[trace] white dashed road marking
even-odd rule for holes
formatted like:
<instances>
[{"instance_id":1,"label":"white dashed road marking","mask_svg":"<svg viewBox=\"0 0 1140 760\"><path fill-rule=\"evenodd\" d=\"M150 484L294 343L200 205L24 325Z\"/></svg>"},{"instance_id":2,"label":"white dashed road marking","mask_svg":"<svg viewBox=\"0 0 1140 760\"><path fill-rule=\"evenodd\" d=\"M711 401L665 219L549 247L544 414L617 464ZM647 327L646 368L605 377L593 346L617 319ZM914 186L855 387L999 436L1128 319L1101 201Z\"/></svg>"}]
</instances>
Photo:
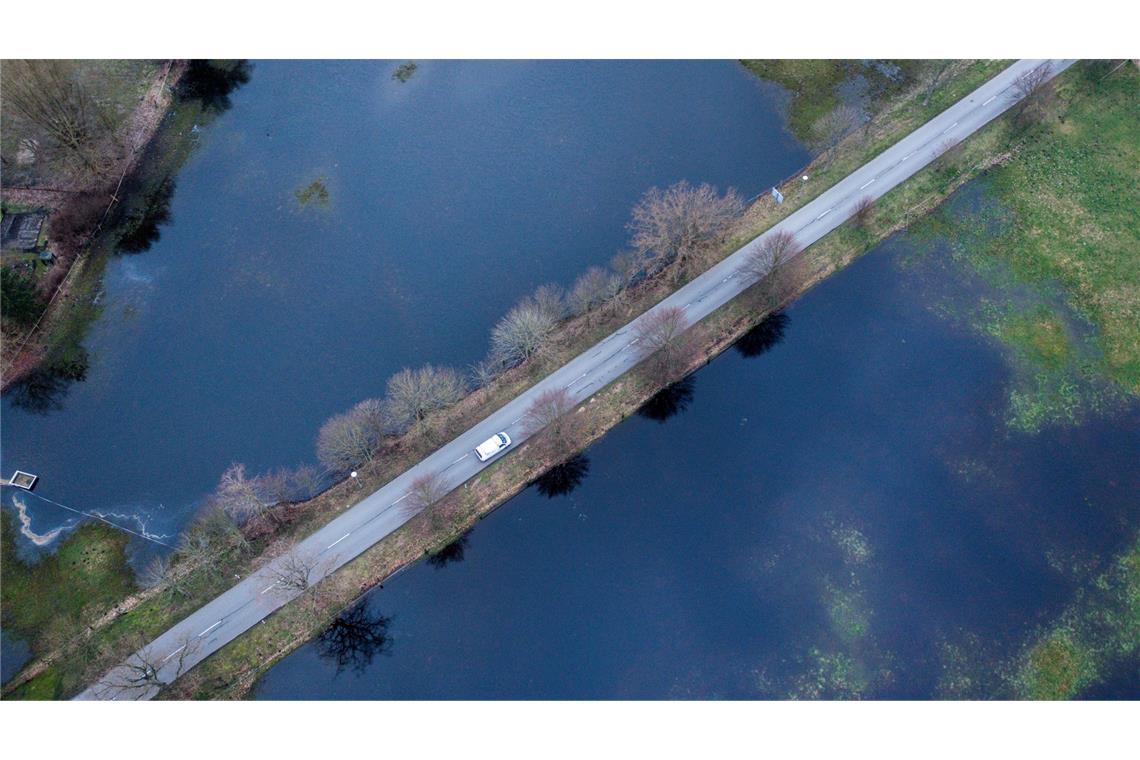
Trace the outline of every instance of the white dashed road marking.
<instances>
[{"instance_id":1,"label":"white dashed road marking","mask_svg":"<svg viewBox=\"0 0 1140 760\"><path fill-rule=\"evenodd\" d=\"M335 541L326 548L330 549L351 535L351 533L346 533L340 538Z\"/></svg>"}]
</instances>

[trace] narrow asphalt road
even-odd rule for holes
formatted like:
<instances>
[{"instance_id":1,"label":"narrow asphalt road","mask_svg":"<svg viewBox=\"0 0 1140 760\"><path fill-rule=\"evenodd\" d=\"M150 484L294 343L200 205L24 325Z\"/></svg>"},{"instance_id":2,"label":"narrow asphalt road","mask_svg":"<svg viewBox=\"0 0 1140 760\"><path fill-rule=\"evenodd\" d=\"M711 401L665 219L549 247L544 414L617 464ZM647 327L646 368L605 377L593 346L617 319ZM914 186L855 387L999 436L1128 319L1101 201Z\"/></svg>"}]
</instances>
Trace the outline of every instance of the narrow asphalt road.
<instances>
[{"instance_id":1,"label":"narrow asphalt road","mask_svg":"<svg viewBox=\"0 0 1140 760\"><path fill-rule=\"evenodd\" d=\"M761 235L649 310L678 306L683 308L692 325L742 292L754 282L737 272L747 256L772 234L788 230L805 249L852 216L856 202L865 197L879 198L935 159L946 140L960 141L1002 113L1016 101L1013 85L1018 76L1047 61L1054 76L1072 64L1073 60L1020 60ZM450 490L487 467L473 455L474 447L498 431L508 431L516 446L527 438L520 421L534 397L551 388L566 387L577 403L632 368L642 358L635 344L636 326L643 314L589 349L299 543L298 552L319 559L313 582L331 573L400 527L410 516L400 508L415 477L441 471ZM274 563L269 563L167 630L146 647L151 662L156 664L157 678L139 678L138 669L120 665L79 695L77 699L147 699L157 694L156 680L164 684L210 655L298 595L297 591L275 585ZM140 663L137 652L128 662Z\"/></svg>"}]
</instances>

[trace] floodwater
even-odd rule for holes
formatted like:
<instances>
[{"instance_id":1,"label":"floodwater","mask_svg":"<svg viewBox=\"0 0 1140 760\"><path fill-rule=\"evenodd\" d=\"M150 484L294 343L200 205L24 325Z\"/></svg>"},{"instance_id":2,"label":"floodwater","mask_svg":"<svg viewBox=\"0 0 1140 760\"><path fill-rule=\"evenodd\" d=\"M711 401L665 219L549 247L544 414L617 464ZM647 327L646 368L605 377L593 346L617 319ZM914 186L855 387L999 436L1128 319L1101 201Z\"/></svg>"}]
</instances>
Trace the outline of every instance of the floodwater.
<instances>
[{"instance_id":1,"label":"floodwater","mask_svg":"<svg viewBox=\"0 0 1140 760\"><path fill-rule=\"evenodd\" d=\"M951 261L945 239L902 235L882 245L799 299L780 326L729 351L695 374L670 403L625 421L585 452L558 496L531 487L487 517L444 557L418 563L365 596L344 620L273 667L254 688L260 699L341 699L973 697L1008 694L1011 663L1135 537L1140 525L1140 407L1125 403L1029 434L1010 427L1008 405L1014 376L1006 349L956 316L1001 295L990 281ZM1140 697L1135 663L1109 673L1088 696ZM968 212L976 187L956 201Z\"/></svg>"},{"instance_id":2,"label":"floodwater","mask_svg":"<svg viewBox=\"0 0 1140 760\"><path fill-rule=\"evenodd\" d=\"M491 325L520 298L545 281L567 285L591 264L603 264L624 244L629 209L647 188L686 179L757 194L805 164L809 154L783 129L779 89L756 80L733 62L422 62L406 84L392 79L396 62L254 62L250 81L231 95L232 108L184 138L200 143L176 178L169 219L148 251L117 257L107 267L101 314L84 343L91 360L85 377L35 412L3 399L3 470L25 469L41 476L36 494L171 540L231 462L244 462L253 472L314 461L315 434L324 420L361 399L382 394L387 377L403 367L435 362L464 368L485 355ZM26 500L34 532L75 523L76 515L32 496ZM296 192L318 180L327 188L327 202L300 203Z\"/></svg>"}]
</instances>

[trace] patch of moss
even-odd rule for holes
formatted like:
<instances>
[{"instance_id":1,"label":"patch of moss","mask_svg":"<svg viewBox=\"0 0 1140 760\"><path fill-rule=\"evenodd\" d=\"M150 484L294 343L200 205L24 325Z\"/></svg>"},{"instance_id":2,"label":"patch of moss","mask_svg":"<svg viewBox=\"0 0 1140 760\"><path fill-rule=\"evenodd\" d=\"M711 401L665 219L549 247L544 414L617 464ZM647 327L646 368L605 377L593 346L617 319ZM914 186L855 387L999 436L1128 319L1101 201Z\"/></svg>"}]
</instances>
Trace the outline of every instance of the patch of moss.
<instances>
[{"instance_id":1,"label":"patch of moss","mask_svg":"<svg viewBox=\"0 0 1140 760\"><path fill-rule=\"evenodd\" d=\"M414 62L406 62L397 67L392 75L392 79L405 84L414 74L418 70L418 65Z\"/></svg>"},{"instance_id":2,"label":"patch of moss","mask_svg":"<svg viewBox=\"0 0 1140 760\"><path fill-rule=\"evenodd\" d=\"M1023 675L1027 698L1039 700L1052 700L1072 698L1086 685L1094 679L1095 673L1092 668L1092 660L1087 651L1075 641L1071 633L1065 630L1058 630L1050 634L1029 652Z\"/></svg>"},{"instance_id":3,"label":"patch of moss","mask_svg":"<svg viewBox=\"0 0 1140 760\"><path fill-rule=\"evenodd\" d=\"M329 204L329 192L325 183L325 179L322 177L316 179L307 185L295 190L294 194L299 204L304 207L314 204L321 208L327 208Z\"/></svg>"}]
</instances>

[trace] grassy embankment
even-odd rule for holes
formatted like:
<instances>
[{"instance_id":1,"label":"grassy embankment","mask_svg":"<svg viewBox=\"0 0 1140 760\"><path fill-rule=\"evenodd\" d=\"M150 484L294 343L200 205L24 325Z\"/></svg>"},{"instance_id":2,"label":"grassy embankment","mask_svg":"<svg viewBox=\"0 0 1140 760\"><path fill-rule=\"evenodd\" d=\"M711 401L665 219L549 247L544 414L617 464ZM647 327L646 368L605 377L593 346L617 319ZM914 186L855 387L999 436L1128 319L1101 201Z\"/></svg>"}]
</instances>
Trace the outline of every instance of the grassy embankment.
<instances>
[{"instance_id":1,"label":"grassy embankment","mask_svg":"<svg viewBox=\"0 0 1140 760\"><path fill-rule=\"evenodd\" d=\"M321 610L296 604L288 607L201 666L178 692L208 694L244 689L265 666L306 639L361 592L404 565L442 547L487 511L511 496L547 468L549 463L531 461L525 447L484 474L466 490L463 508L454 510L444 525L421 516L323 583ZM623 310L587 325L582 319L567 325L554 349L541 358L507 373L486 389L475 392L457 406L433 417L426 428L397 442L374 465L363 469L356 485L343 483L308 503L290 508L279 542L308 533L421 458L443 440L473 423L641 310L658 301L672 289L668 282L650 282L636 292ZM1002 68L1000 61L960 64L926 106L920 104L919 93L909 93L890 103L867 130L848 139L828 161L810 167L810 180L803 182L798 179L784 188L788 201L778 208L764 201L751 208L722 255L760 233ZM94 673L128 654L139 639L155 635L225 586L224 577L247 572L258 560L236 553L223 561L218 580L201 579L190 598L162 593L145 594L126 614L113 617L74 647L29 670L4 691L18 697L33 684L25 682L54 677L60 697L74 692ZM801 292L861 252L875 240L901 226L916 210L929 208L969 176L968 170L953 178L917 178L893 195L889 211L862 230L841 230L810 249L797 267L792 293ZM586 404L592 419L583 447L636 408L656 390L629 381L628 377L599 393ZM701 327L706 356L713 356L763 317L766 311L745 308L738 302L709 317ZM1001 139L992 137L961 156L963 167L971 161L975 172L999 154ZM268 541L254 547L267 548Z\"/></svg>"},{"instance_id":2,"label":"grassy embankment","mask_svg":"<svg viewBox=\"0 0 1140 760\"><path fill-rule=\"evenodd\" d=\"M87 523L63 539L56 552L33 563L26 563L18 557L15 539L16 528L9 512L1 512L0 517L0 574L3 580L2 622L7 633L30 639L61 643L74 634L91 609L102 609L119 601L134 589L133 573L125 561L124 551L128 535L101 523ZM26 695L30 698L52 697L58 684L49 679L40 682Z\"/></svg>"}]
</instances>

